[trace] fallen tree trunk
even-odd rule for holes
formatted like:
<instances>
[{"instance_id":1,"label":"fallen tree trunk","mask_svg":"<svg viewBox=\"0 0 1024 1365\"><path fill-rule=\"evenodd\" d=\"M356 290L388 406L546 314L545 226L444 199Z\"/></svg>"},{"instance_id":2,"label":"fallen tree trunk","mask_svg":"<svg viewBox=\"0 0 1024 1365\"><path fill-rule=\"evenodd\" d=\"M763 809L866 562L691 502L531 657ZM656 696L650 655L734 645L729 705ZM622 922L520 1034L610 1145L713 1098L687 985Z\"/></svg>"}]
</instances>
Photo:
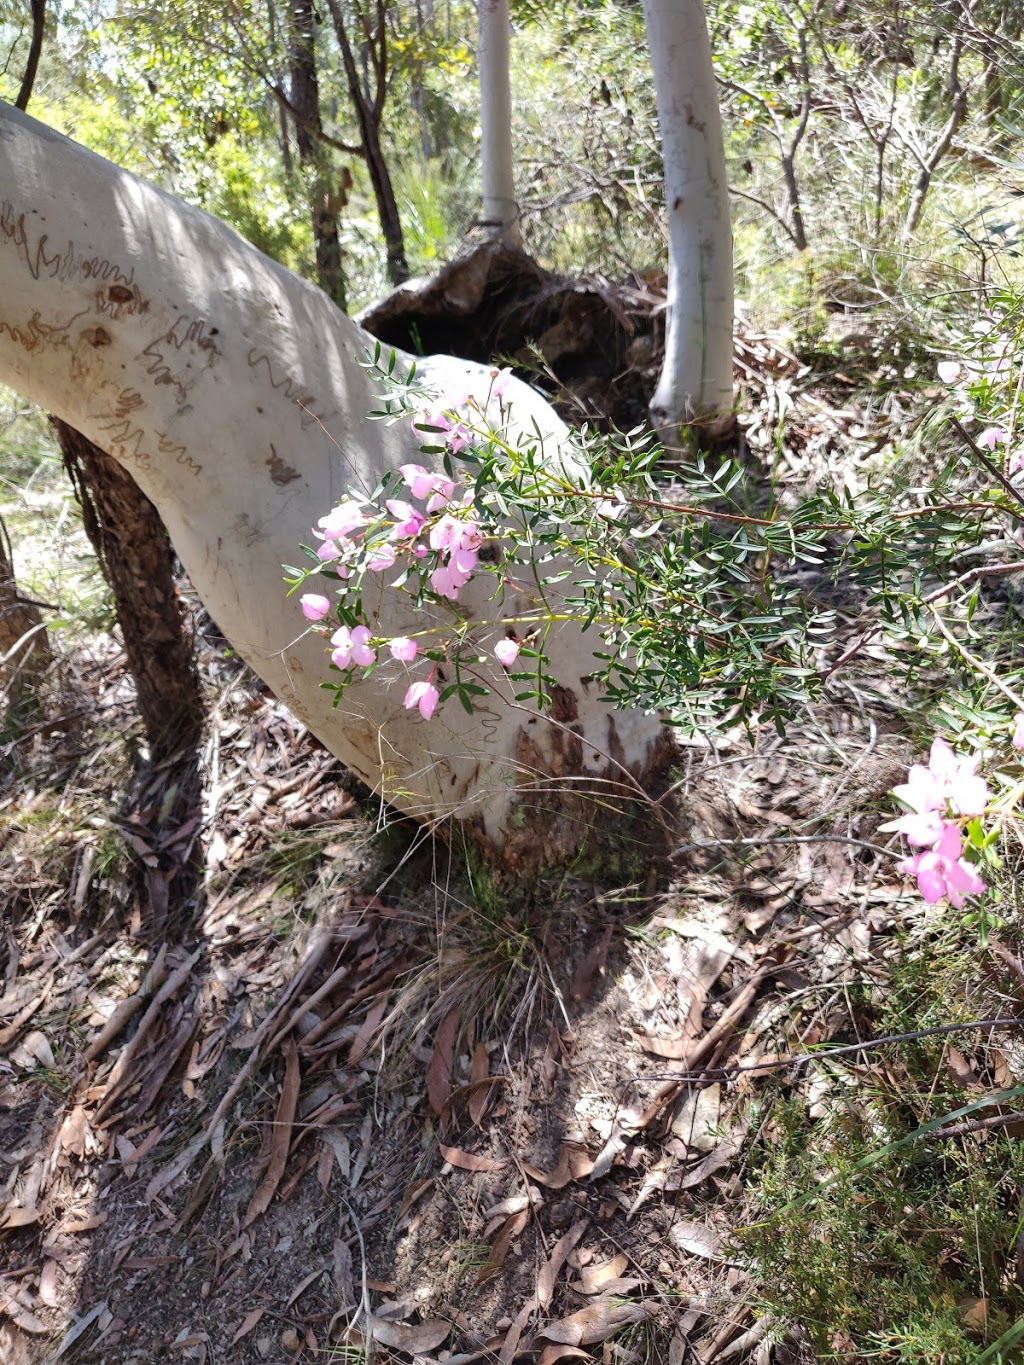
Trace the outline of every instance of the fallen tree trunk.
<instances>
[{"instance_id":1,"label":"fallen tree trunk","mask_svg":"<svg viewBox=\"0 0 1024 1365\"><path fill-rule=\"evenodd\" d=\"M471 714L448 704L428 723L403 707L401 681L385 669L348 687L337 709L328 690L325 649L284 594L282 564L295 563L312 524L350 491L368 496L385 472L423 457L407 422L389 426L366 418L380 400L360 360L372 340L317 289L270 261L223 224L148 185L9 107L0 105L0 379L70 424L127 467L157 508L202 600L239 653L337 756L397 807L427 824L458 818L510 865L541 867L575 855L597 811L619 796L639 797L664 765L669 746L657 717L609 709L589 683L598 642L568 623L552 634L547 650L559 688L551 716L539 716L512 701L512 689L496 663L491 693ZM507 391L520 427L541 432L554 460L566 430L546 401L514 380ZM420 375L444 390L487 382L484 368L437 356L420 363ZM381 588L381 634L403 635L418 625L401 593ZM463 599L483 642L503 635L484 589Z\"/></svg>"}]
</instances>

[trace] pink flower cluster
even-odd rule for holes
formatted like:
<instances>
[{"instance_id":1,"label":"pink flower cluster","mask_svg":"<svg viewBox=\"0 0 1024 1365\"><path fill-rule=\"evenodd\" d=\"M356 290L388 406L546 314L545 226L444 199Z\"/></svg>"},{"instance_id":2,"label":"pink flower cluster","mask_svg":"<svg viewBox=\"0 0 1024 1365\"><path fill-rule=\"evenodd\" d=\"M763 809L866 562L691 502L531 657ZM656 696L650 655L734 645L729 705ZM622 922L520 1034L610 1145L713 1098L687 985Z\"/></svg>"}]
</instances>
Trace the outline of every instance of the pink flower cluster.
<instances>
[{"instance_id":1,"label":"pink flower cluster","mask_svg":"<svg viewBox=\"0 0 1024 1365\"><path fill-rule=\"evenodd\" d=\"M410 499L388 498L385 505L392 522L386 536L380 537L381 518L369 515L355 499L345 498L318 522L313 534L321 543L317 553L323 567L345 580L362 571L380 572L393 566L401 553L412 566L432 556L434 563L427 576L431 590L439 597L455 603L477 567L483 533L471 490L456 500L454 480L410 462L398 470ZM341 670L375 665L381 648L386 647L392 659L405 664L414 663L421 649L416 640L405 636L374 640L367 625L341 626L330 635L332 662ZM434 681L436 665L426 680L414 680L405 692L404 708L417 710L425 720L431 718L441 698ZM456 452L471 439L471 431L446 413L430 409L421 414L416 421L441 428L449 448ZM304 617L328 635L325 622L332 609L331 600L322 594L306 593L299 599ZM522 647L516 638L504 638L494 646L494 655L503 668L510 668ZM488 399L503 395L509 371L492 371Z\"/></svg>"},{"instance_id":2,"label":"pink flower cluster","mask_svg":"<svg viewBox=\"0 0 1024 1365\"><path fill-rule=\"evenodd\" d=\"M903 833L912 845L929 846L926 851L902 861L900 870L915 876L922 896L930 904L945 896L957 908L962 908L966 895L981 894L987 887L972 864L963 859L963 841L956 817L974 817L984 813L990 799L987 783L977 773L980 760L978 756L958 758L944 739L936 738L932 744L928 766L916 764L910 769L907 782L894 788L894 794L911 810L886 827Z\"/></svg>"}]
</instances>

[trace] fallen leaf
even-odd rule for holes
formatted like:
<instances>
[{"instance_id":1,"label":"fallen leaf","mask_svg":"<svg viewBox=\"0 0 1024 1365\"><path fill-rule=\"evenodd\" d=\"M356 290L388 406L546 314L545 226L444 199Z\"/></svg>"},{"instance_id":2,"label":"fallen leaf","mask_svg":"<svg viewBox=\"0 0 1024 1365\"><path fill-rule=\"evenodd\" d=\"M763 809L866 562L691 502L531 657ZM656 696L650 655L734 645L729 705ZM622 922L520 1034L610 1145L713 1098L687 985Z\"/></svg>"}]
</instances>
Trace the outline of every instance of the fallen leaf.
<instances>
[{"instance_id":1,"label":"fallen leaf","mask_svg":"<svg viewBox=\"0 0 1024 1365\"><path fill-rule=\"evenodd\" d=\"M676 1117L671 1124L671 1132L693 1150L706 1152L714 1149L717 1140L713 1133L720 1121L721 1085L716 1083L690 1092L685 1097Z\"/></svg>"},{"instance_id":2,"label":"fallen leaf","mask_svg":"<svg viewBox=\"0 0 1024 1365\"><path fill-rule=\"evenodd\" d=\"M15 1207L7 1206L0 1214L0 1229L8 1229L27 1226L38 1221L40 1215L39 1211L35 1206L27 1207Z\"/></svg>"},{"instance_id":3,"label":"fallen leaf","mask_svg":"<svg viewBox=\"0 0 1024 1365\"><path fill-rule=\"evenodd\" d=\"M396 1217L399 1222L412 1207L434 1184L435 1177L431 1176L415 1182L407 1190L402 1200Z\"/></svg>"},{"instance_id":4,"label":"fallen leaf","mask_svg":"<svg viewBox=\"0 0 1024 1365\"><path fill-rule=\"evenodd\" d=\"M40 1300L47 1306L52 1307L58 1302L57 1281L59 1268L57 1260L47 1259L41 1272L38 1292Z\"/></svg>"},{"instance_id":5,"label":"fallen leaf","mask_svg":"<svg viewBox=\"0 0 1024 1365\"><path fill-rule=\"evenodd\" d=\"M37 1029L28 1033L22 1041L20 1047L44 1068L52 1070L55 1066L55 1058L50 1044L45 1034Z\"/></svg>"},{"instance_id":6,"label":"fallen leaf","mask_svg":"<svg viewBox=\"0 0 1024 1365\"><path fill-rule=\"evenodd\" d=\"M678 1037L665 1037L639 1033L636 1037L638 1043L644 1050L662 1058L672 1060L681 1060L686 1056L689 1046L687 1041Z\"/></svg>"},{"instance_id":7,"label":"fallen leaf","mask_svg":"<svg viewBox=\"0 0 1024 1365\"><path fill-rule=\"evenodd\" d=\"M629 1263L628 1257L624 1254L620 1253L608 1261L598 1265L592 1264L584 1267L581 1272L581 1277L583 1292L591 1295L600 1292L606 1285L608 1281L621 1278Z\"/></svg>"},{"instance_id":8,"label":"fallen leaf","mask_svg":"<svg viewBox=\"0 0 1024 1365\"><path fill-rule=\"evenodd\" d=\"M297 1300L309 1285L323 1273L323 1268L321 1267L309 1273L304 1277L292 1291L286 1301L284 1306L286 1311Z\"/></svg>"},{"instance_id":9,"label":"fallen leaf","mask_svg":"<svg viewBox=\"0 0 1024 1365\"><path fill-rule=\"evenodd\" d=\"M527 1162L522 1163L524 1171L534 1180L548 1188L557 1190L563 1188L574 1179L582 1179L590 1174L595 1162L584 1149L575 1144L562 1144L555 1168L550 1172L545 1172Z\"/></svg>"},{"instance_id":10,"label":"fallen leaf","mask_svg":"<svg viewBox=\"0 0 1024 1365\"><path fill-rule=\"evenodd\" d=\"M512 1214L505 1222L491 1247L487 1260L474 1281L479 1285L484 1283L494 1275L502 1267L512 1241L527 1227L531 1212L528 1207Z\"/></svg>"},{"instance_id":11,"label":"fallen leaf","mask_svg":"<svg viewBox=\"0 0 1024 1365\"><path fill-rule=\"evenodd\" d=\"M389 1002L389 995L385 991L381 997L369 1010L350 1046L348 1057L348 1066L353 1067L358 1065L370 1044L387 1009Z\"/></svg>"},{"instance_id":12,"label":"fallen leaf","mask_svg":"<svg viewBox=\"0 0 1024 1365\"><path fill-rule=\"evenodd\" d=\"M294 1041L290 1036L283 1045L286 1061L285 1076L273 1124L270 1159L266 1175L251 1200L242 1224L243 1229L247 1227L267 1210L284 1174L300 1087L301 1069L297 1049Z\"/></svg>"},{"instance_id":13,"label":"fallen leaf","mask_svg":"<svg viewBox=\"0 0 1024 1365\"><path fill-rule=\"evenodd\" d=\"M455 1108L465 1100L473 1123L479 1128L483 1127L482 1120L487 1109L495 1086L508 1083L508 1077L500 1075L495 1075L457 1087L449 1092L439 1116L441 1127L447 1125Z\"/></svg>"},{"instance_id":14,"label":"fallen leaf","mask_svg":"<svg viewBox=\"0 0 1024 1365\"><path fill-rule=\"evenodd\" d=\"M686 1220L677 1220L670 1226L669 1235L673 1243L681 1249L699 1257L712 1260L721 1259L723 1247L722 1237L703 1224Z\"/></svg>"},{"instance_id":15,"label":"fallen leaf","mask_svg":"<svg viewBox=\"0 0 1024 1365\"><path fill-rule=\"evenodd\" d=\"M550 1323L537 1334L559 1343L577 1346L596 1344L603 1341L624 1327L643 1320L649 1315L643 1304L626 1302L616 1297L609 1296L598 1300L568 1317Z\"/></svg>"},{"instance_id":16,"label":"fallen leaf","mask_svg":"<svg viewBox=\"0 0 1024 1365\"><path fill-rule=\"evenodd\" d=\"M438 1146L445 1160L455 1167L472 1172L491 1172L504 1168L507 1164L507 1159L498 1159L466 1152L459 1148L451 1147L439 1142Z\"/></svg>"},{"instance_id":17,"label":"fallen leaf","mask_svg":"<svg viewBox=\"0 0 1024 1365\"><path fill-rule=\"evenodd\" d=\"M429 1319L419 1325L394 1322L372 1318L372 1337L382 1345L401 1350L413 1356L420 1356L437 1349L448 1337L452 1328L451 1323L439 1318Z\"/></svg>"},{"instance_id":18,"label":"fallen leaf","mask_svg":"<svg viewBox=\"0 0 1024 1365\"><path fill-rule=\"evenodd\" d=\"M587 1226L587 1221L581 1218L556 1243L547 1262L541 1268L537 1280L536 1297L539 1306L546 1311L550 1305L558 1276L570 1251L576 1246Z\"/></svg>"},{"instance_id":19,"label":"fallen leaf","mask_svg":"<svg viewBox=\"0 0 1024 1365\"><path fill-rule=\"evenodd\" d=\"M231 1344L235 1345L247 1335L259 1322L267 1311L265 1307L252 1309L243 1320L231 1339Z\"/></svg>"},{"instance_id":20,"label":"fallen leaf","mask_svg":"<svg viewBox=\"0 0 1024 1365\"><path fill-rule=\"evenodd\" d=\"M667 1180L664 1189L672 1191L688 1189L701 1183L715 1172L733 1160L741 1151L746 1135L746 1123L741 1123L738 1127L701 1161L697 1165L673 1175Z\"/></svg>"},{"instance_id":21,"label":"fallen leaf","mask_svg":"<svg viewBox=\"0 0 1024 1365\"><path fill-rule=\"evenodd\" d=\"M552 1343L545 1347L537 1361L537 1365L552 1365L559 1360L570 1357L574 1358L591 1359L589 1353L574 1345L559 1343Z\"/></svg>"},{"instance_id":22,"label":"fallen leaf","mask_svg":"<svg viewBox=\"0 0 1024 1365\"><path fill-rule=\"evenodd\" d=\"M64 1225L63 1231L70 1234L75 1234L90 1231L104 1225L107 1221L109 1216L108 1212L101 1212Z\"/></svg>"},{"instance_id":23,"label":"fallen leaf","mask_svg":"<svg viewBox=\"0 0 1024 1365\"><path fill-rule=\"evenodd\" d=\"M334 1242L332 1258L334 1282L337 1300L343 1309L351 1307L356 1301L353 1272L353 1261L351 1249L343 1239L338 1239Z\"/></svg>"},{"instance_id":24,"label":"fallen leaf","mask_svg":"<svg viewBox=\"0 0 1024 1365\"><path fill-rule=\"evenodd\" d=\"M59 1138L63 1150L80 1158L84 1156L87 1137L92 1135L82 1104L78 1104L62 1122Z\"/></svg>"},{"instance_id":25,"label":"fallen leaf","mask_svg":"<svg viewBox=\"0 0 1024 1365\"><path fill-rule=\"evenodd\" d=\"M64 1354L84 1333L97 1319L101 1319L107 1311L107 1301L100 1301L91 1308L89 1312L75 1322L65 1335L58 1349L49 1358L54 1361Z\"/></svg>"},{"instance_id":26,"label":"fallen leaf","mask_svg":"<svg viewBox=\"0 0 1024 1365\"><path fill-rule=\"evenodd\" d=\"M436 1031L426 1076L427 1095L431 1110L440 1117L451 1092L451 1074L454 1056L454 1050L461 1014L460 1009L453 1009L444 1017Z\"/></svg>"},{"instance_id":27,"label":"fallen leaf","mask_svg":"<svg viewBox=\"0 0 1024 1365\"><path fill-rule=\"evenodd\" d=\"M498 1355L498 1365L510 1365L517 1352L522 1335L529 1320L537 1306L535 1298L531 1298L523 1306L507 1332Z\"/></svg>"}]
</instances>

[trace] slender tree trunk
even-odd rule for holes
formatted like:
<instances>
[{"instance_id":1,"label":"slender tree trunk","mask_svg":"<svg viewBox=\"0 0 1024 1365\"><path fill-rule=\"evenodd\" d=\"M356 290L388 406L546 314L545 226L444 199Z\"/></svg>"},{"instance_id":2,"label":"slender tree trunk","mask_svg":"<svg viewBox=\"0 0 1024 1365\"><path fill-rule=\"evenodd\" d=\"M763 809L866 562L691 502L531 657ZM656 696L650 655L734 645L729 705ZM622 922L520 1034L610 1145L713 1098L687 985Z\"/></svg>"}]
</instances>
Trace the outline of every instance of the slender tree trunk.
<instances>
[{"instance_id":1,"label":"slender tree trunk","mask_svg":"<svg viewBox=\"0 0 1024 1365\"><path fill-rule=\"evenodd\" d=\"M959 69L963 48L963 37L958 33L953 40L947 86L951 99L951 108L947 120L927 157L920 157L920 169L912 193L904 228L904 238L911 237L919 225L934 172L947 153L968 109L968 91L962 87L959 77Z\"/></svg>"},{"instance_id":2,"label":"slender tree trunk","mask_svg":"<svg viewBox=\"0 0 1024 1365\"><path fill-rule=\"evenodd\" d=\"M703 0L643 0L662 143L669 231L669 272L665 362L651 405L652 420L668 444L676 444L681 425L714 435L732 425L733 382L732 371L733 275L730 209L720 114Z\"/></svg>"},{"instance_id":3,"label":"slender tree trunk","mask_svg":"<svg viewBox=\"0 0 1024 1365\"><path fill-rule=\"evenodd\" d=\"M374 89L367 89L357 66L341 0L328 0L343 61L349 93L359 126L363 153L371 180L386 248L388 276L392 284L399 285L409 278L402 226L390 173L381 142L381 123L387 91L387 53L384 5L378 0L376 12L376 26L373 31L361 9L356 5L356 23L363 25L365 41L364 54L373 67Z\"/></svg>"},{"instance_id":4,"label":"slender tree trunk","mask_svg":"<svg viewBox=\"0 0 1024 1365\"><path fill-rule=\"evenodd\" d=\"M319 90L315 46L314 13L312 0L290 0L291 36L291 103L299 116L296 120L296 142L300 161L310 178L311 215L319 285L341 310L347 312L347 295L340 243L336 206L339 197L332 192L325 172Z\"/></svg>"},{"instance_id":5,"label":"slender tree trunk","mask_svg":"<svg viewBox=\"0 0 1024 1365\"><path fill-rule=\"evenodd\" d=\"M511 125L510 50L510 16L508 0L478 0L478 50L477 54L481 135L481 165L483 185L482 224L494 238L512 246L520 246L519 208L516 200Z\"/></svg>"},{"instance_id":6,"label":"slender tree trunk","mask_svg":"<svg viewBox=\"0 0 1024 1365\"><path fill-rule=\"evenodd\" d=\"M173 552L159 513L125 469L87 438L59 418L52 418L66 467L81 504L84 526L113 593L128 666L133 678L153 767L194 751L202 738L205 712L193 649L183 630L181 607L173 573Z\"/></svg>"},{"instance_id":7,"label":"slender tree trunk","mask_svg":"<svg viewBox=\"0 0 1024 1365\"><path fill-rule=\"evenodd\" d=\"M26 110L34 87L45 34L46 0L31 0L32 33L29 52L19 92L14 106L22 111Z\"/></svg>"},{"instance_id":8,"label":"slender tree trunk","mask_svg":"<svg viewBox=\"0 0 1024 1365\"><path fill-rule=\"evenodd\" d=\"M657 717L604 706L590 681L601 642L565 620L546 644L559 701L549 716L539 716L515 702L515 688L499 666L482 667L492 690L471 715L449 702L428 723L402 705L406 674L390 663L348 687L338 707L320 683L328 678L323 640L307 631L297 604L286 599L281 565L299 562L313 522L350 490L367 497L387 471L424 459L410 425L367 421L379 398L359 359L374 342L316 289L269 260L220 222L165 195L13 110L0 108L0 380L28 395L115 456L157 506L198 593L235 648L340 759L402 809L431 825L456 818L509 866L532 870L571 859L588 837L597 813L624 795L641 796L672 752ZM561 460L573 478L585 477L564 445L565 428L548 404L524 383L508 384L514 420L509 439L544 439L546 458ZM473 580L462 602L484 658L504 635L503 618L533 611L529 588L514 588L502 608ZM363 594L383 636L408 635L432 624L380 575L377 596ZM491 385L488 368L436 356L418 364L418 378L447 394Z\"/></svg>"}]
</instances>

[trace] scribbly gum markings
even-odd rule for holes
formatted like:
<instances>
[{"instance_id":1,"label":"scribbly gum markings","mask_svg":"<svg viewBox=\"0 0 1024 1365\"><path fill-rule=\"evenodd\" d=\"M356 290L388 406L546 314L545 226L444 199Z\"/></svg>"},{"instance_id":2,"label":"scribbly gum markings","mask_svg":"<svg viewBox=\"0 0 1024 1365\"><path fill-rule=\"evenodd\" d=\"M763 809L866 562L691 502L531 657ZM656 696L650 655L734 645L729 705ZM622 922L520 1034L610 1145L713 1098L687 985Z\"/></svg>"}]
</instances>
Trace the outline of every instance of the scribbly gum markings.
<instances>
[{"instance_id":1,"label":"scribbly gum markings","mask_svg":"<svg viewBox=\"0 0 1024 1365\"><path fill-rule=\"evenodd\" d=\"M182 316L167 330L148 344L142 353L143 359L147 362L146 371L152 378L154 384L171 386L179 404L186 403L191 390L204 372L212 367L221 353L213 338L219 333L216 327L208 327L206 320Z\"/></svg>"},{"instance_id":2,"label":"scribbly gum markings","mask_svg":"<svg viewBox=\"0 0 1024 1365\"><path fill-rule=\"evenodd\" d=\"M323 425L324 418L317 410L317 399L287 374L277 372L271 359L266 352L253 347L248 351L247 360L249 368L254 371L263 368L272 389L280 393L292 404L296 405L300 410L300 423L303 429L313 425Z\"/></svg>"},{"instance_id":3,"label":"scribbly gum markings","mask_svg":"<svg viewBox=\"0 0 1024 1365\"><path fill-rule=\"evenodd\" d=\"M68 344L68 332L75 321L84 315L87 309L75 314L65 322L43 322L38 311L33 313L28 322L21 324L0 319L0 336L7 335L16 344L29 353L44 348L54 348Z\"/></svg>"},{"instance_id":4,"label":"scribbly gum markings","mask_svg":"<svg viewBox=\"0 0 1024 1365\"><path fill-rule=\"evenodd\" d=\"M135 282L134 269L102 257L81 253L70 238L65 245L48 251L49 235L43 231L33 232L28 225L32 215L17 210L8 199L0 202L0 244L13 246L19 258L33 279L49 278L67 282L78 280L98 280L103 287L95 292L98 310L116 319L147 311L149 306Z\"/></svg>"},{"instance_id":5,"label":"scribbly gum markings","mask_svg":"<svg viewBox=\"0 0 1024 1365\"><path fill-rule=\"evenodd\" d=\"M102 436L98 443L120 462L148 471L172 461L194 477L199 478L203 466L193 458L186 446L164 432L154 430L155 450L139 415L145 411L146 401L136 389L124 388L119 391L112 409L96 414L97 430Z\"/></svg>"}]
</instances>

